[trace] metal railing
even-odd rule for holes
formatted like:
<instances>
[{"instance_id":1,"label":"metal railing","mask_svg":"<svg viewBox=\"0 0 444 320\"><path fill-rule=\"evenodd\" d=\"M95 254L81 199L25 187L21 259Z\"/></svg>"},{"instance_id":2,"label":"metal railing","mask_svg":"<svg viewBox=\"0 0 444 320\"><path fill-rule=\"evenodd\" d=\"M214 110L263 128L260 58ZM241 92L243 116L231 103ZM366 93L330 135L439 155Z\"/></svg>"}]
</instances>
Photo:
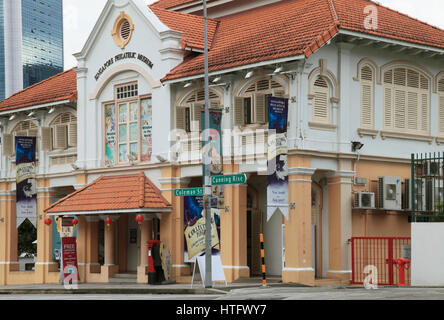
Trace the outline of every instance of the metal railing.
<instances>
[{"instance_id":1,"label":"metal railing","mask_svg":"<svg viewBox=\"0 0 444 320\"><path fill-rule=\"evenodd\" d=\"M411 168L410 193L406 192L406 198L408 196L412 214L411 217L411 222L444 222L444 153L439 152L424 154L411 154Z\"/></svg>"},{"instance_id":2,"label":"metal railing","mask_svg":"<svg viewBox=\"0 0 444 320\"><path fill-rule=\"evenodd\" d=\"M354 237L350 239L351 244L352 272L352 284L363 284L366 277L365 268L368 266L375 266L377 271L377 281L378 285L395 285L399 284L399 270L394 260L402 257L410 259L410 251L411 237ZM406 284L410 285L410 267L406 272Z\"/></svg>"}]
</instances>

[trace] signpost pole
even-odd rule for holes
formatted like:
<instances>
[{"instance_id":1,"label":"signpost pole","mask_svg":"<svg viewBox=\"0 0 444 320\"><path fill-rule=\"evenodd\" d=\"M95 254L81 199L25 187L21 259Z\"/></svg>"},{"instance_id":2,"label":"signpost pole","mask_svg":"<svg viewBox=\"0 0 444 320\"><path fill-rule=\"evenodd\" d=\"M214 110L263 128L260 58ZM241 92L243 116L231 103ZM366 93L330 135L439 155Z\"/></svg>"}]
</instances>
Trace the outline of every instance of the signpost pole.
<instances>
[{"instance_id":1,"label":"signpost pole","mask_svg":"<svg viewBox=\"0 0 444 320\"><path fill-rule=\"evenodd\" d=\"M209 148L206 148L206 153L202 154L202 158L204 169L204 197L205 219L205 242L206 246L205 253L205 274L204 287L208 288L212 287L211 253L211 220L210 197L211 197L210 166L209 160L210 160ZM204 30L204 59L205 77L204 81L205 87L205 103L204 126L204 133L205 145L209 143L209 86L208 63L207 17L207 9L206 0L203 0Z\"/></svg>"}]
</instances>

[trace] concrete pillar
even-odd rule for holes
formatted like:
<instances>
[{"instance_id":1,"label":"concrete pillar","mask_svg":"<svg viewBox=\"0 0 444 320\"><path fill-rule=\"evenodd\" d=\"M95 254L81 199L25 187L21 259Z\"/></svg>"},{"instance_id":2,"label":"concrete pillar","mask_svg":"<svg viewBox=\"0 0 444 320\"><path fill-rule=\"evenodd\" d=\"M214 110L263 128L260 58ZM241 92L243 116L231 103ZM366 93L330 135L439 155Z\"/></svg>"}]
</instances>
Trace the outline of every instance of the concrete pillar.
<instances>
[{"instance_id":1,"label":"concrete pillar","mask_svg":"<svg viewBox=\"0 0 444 320\"><path fill-rule=\"evenodd\" d=\"M96 216L85 216L86 221L87 231L86 237L87 235L86 254L86 273L100 273L99 256L99 218Z\"/></svg>"},{"instance_id":2,"label":"concrete pillar","mask_svg":"<svg viewBox=\"0 0 444 320\"><path fill-rule=\"evenodd\" d=\"M289 220L284 219L285 229L284 239L285 253L285 262L282 273L282 279L284 283L298 283L308 285L314 285L315 272L312 266L312 259L313 255L312 250L311 207L311 185L312 181L311 177L315 170L311 168L310 159L301 157L302 158L290 158L289 163Z\"/></svg>"},{"instance_id":3,"label":"concrete pillar","mask_svg":"<svg viewBox=\"0 0 444 320\"><path fill-rule=\"evenodd\" d=\"M351 248L348 241L352 236L352 179L354 173L351 169L351 164L349 160L340 164L343 168L329 175L328 182L328 231L329 237L328 241L329 245L329 267L327 273L327 277L342 280L346 282L350 281L351 277Z\"/></svg>"},{"instance_id":4,"label":"concrete pillar","mask_svg":"<svg viewBox=\"0 0 444 320\"><path fill-rule=\"evenodd\" d=\"M144 214L144 220L141 225L140 236L140 265L138 266L137 279L137 283L148 283L148 248L147 241L152 239L152 218L150 215Z\"/></svg>"},{"instance_id":5,"label":"concrete pillar","mask_svg":"<svg viewBox=\"0 0 444 320\"><path fill-rule=\"evenodd\" d=\"M232 282L240 278L247 278L251 274L247 262L247 221L246 217L247 195L247 184L243 185L225 185L224 190L225 204L226 210L221 212L220 219L221 237L220 241L221 253L221 258L224 271L227 282ZM224 167L224 174L232 174L239 173L239 168L237 164L226 164Z\"/></svg>"},{"instance_id":6,"label":"concrete pillar","mask_svg":"<svg viewBox=\"0 0 444 320\"><path fill-rule=\"evenodd\" d=\"M50 206L51 203L54 196L54 190L49 187L49 179L42 179L38 181L37 198L37 260L35 264L35 281L38 283L58 283L59 280L58 263L52 259L52 225L44 225L44 221L47 217L43 210Z\"/></svg>"},{"instance_id":7,"label":"concrete pillar","mask_svg":"<svg viewBox=\"0 0 444 320\"><path fill-rule=\"evenodd\" d=\"M107 227L105 223L104 240L104 264L101 268L102 278L108 279L114 275L118 270L118 265L115 265L115 232L117 220L117 217L109 217L112 219L112 223Z\"/></svg>"},{"instance_id":8,"label":"concrete pillar","mask_svg":"<svg viewBox=\"0 0 444 320\"><path fill-rule=\"evenodd\" d=\"M190 267L184 263L184 236L183 197L174 197L174 189L187 187L190 179L180 178L180 168L169 167L162 169L162 178L158 180L161 184L161 191L166 200L172 205L172 211L169 213L161 213L160 228L160 239L168 248L172 256L172 269L173 279L178 280L182 276L186 276L190 275Z\"/></svg>"},{"instance_id":9,"label":"concrete pillar","mask_svg":"<svg viewBox=\"0 0 444 320\"><path fill-rule=\"evenodd\" d=\"M16 212L15 191L10 191L10 186L9 182L4 184L0 184L0 285L8 285L8 275L9 271L15 271L19 269L17 253L17 239L16 216Z\"/></svg>"}]
</instances>

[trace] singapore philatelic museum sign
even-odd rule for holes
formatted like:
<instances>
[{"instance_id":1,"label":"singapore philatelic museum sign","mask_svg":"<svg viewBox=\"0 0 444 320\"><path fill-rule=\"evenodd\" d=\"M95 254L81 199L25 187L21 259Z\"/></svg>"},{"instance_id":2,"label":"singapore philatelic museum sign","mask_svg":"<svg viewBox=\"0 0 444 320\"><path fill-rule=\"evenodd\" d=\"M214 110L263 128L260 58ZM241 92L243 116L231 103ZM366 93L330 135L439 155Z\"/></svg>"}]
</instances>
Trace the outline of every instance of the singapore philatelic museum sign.
<instances>
[{"instance_id":1,"label":"singapore philatelic museum sign","mask_svg":"<svg viewBox=\"0 0 444 320\"><path fill-rule=\"evenodd\" d=\"M153 63L147 57L142 54L134 52L125 52L127 53L122 53L115 56L106 61L103 65L97 72L95 76L95 80L97 81L105 70L115 62L126 59L136 59L141 61L151 68L153 67Z\"/></svg>"}]
</instances>

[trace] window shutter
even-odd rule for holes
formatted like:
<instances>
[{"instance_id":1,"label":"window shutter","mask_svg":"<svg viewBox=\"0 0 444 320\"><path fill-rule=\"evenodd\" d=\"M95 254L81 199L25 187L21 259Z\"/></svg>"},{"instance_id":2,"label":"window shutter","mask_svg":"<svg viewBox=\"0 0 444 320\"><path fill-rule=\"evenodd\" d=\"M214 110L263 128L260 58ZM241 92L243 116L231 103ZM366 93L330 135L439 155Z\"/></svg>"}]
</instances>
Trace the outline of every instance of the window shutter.
<instances>
[{"instance_id":1,"label":"window shutter","mask_svg":"<svg viewBox=\"0 0 444 320\"><path fill-rule=\"evenodd\" d=\"M425 132L426 133L428 133L429 129L429 101L428 94L421 94L421 110L419 110L421 113L421 119L420 117L421 123L421 130Z\"/></svg>"},{"instance_id":2,"label":"window shutter","mask_svg":"<svg viewBox=\"0 0 444 320\"><path fill-rule=\"evenodd\" d=\"M253 97L254 101L254 123L265 123L266 121L266 103L265 94L255 93Z\"/></svg>"},{"instance_id":3,"label":"window shutter","mask_svg":"<svg viewBox=\"0 0 444 320\"><path fill-rule=\"evenodd\" d=\"M8 157L13 155L13 135L9 134L3 134L2 137L2 155Z\"/></svg>"},{"instance_id":4,"label":"window shutter","mask_svg":"<svg viewBox=\"0 0 444 320\"><path fill-rule=\"evenodd\" d=\"M67 147L67 126L64 124L59 124L61 125L56 125L54 128L54 149L66 149Z\"/></svg>"},{"instance_id":5,"label":"window shutter","mask_svg":"<svg viewBox=\"0 0 444 320\"><path fill-rule=\"evenodd\" d=\"M393 126L393 89L390 87L385 87L384 90L384 127L389 129L394 127Z\"/></svg>"},{"instance_id":6,"label":"window shutter","mask_svg":"<svg viewBox=\"0 0 444 320\"><path fill-rule=\"evenodd\" d=\"M244 98L242 97L235 97L234 100L233 110L234 124L236 126L240 126L244 125Z\"/></svg>"},{"instance_id":7,"label":"window shutter","mask_svg":"<svg viewBox=\"0 0 444 320\"><path fill-rule=\"evenodd\" d=\"M285 97L285 92L284 90L274 89L272 92L272 96L277 97L281 97L281 98Z\"/></svg>"},{"instance_id":8,"label":"window shutter","mask_svg":"<svg viewBox=\"0 0 444 320\"><path fill-rule=\"evenodd\" d=\"M418 98L418 94L414 92L407 92L407 125L408 129L413 130L418 130L418 110Z\"/></svg>"},{"instance_id":9,"label":"window shutter","mask_svg":"<svg viewBox=\"0 0 444 320\"><path fill-rule=\"evenodd\" d=\"M444 94L441 94L439 97L439 129L440 133L444 134Z\"/></svg>"},{"instance_id":10,"label":"window shutter","mask_svg":"<svg viewBox=\"0 0 444 320\"><path fill-rule=\"evenodd\" d=\"M183 130L185 131L185 107L179 107L181 106L177 107L176 108L176 129Z\"/></svg>"},{"instance_id":11,"label":"window shutter","mask_svg":"<svg viewBox=\"0 0 444 320\"><path fill-rule=\"evenodd\" d=\"M192 114L193 112L191 127L191 131L201 132L201 117L202 107L205 105L201 103L193 103L192 105L191 103Z\"/></svg>"},{"instance_id":12,"label":"window shutter","mask_svg":"<svg viewBox=\"0 0 444 320\"><path fill-rule=\"evenodd\" d=\"M77 145L77 123L75 122L73 122L68 124L68 146L71 147L76 147Z\"/></svg>"},{"instance_id":13,"label":"window shutter","mask_svg":"<svg viewBox=\"0 0 444 320\"><path fill-rule=\"evenodd\" d=\"M319 77L315 82L313 90L314 99L313 100L313 115L312 120L318 122L329 122L329 89L326 80L321 77Z\"/></svg>"},{"instance_id":14,"label":"window shutter","mask_svg":"<svg viewBox=\"0 0 444 320\"><path fill-rule=\"evenodd\" d=\"M362 81L361 84L361 127L364 128L373 128L373 88L372 83Z\"/></svg>"},{"instance_id":15,"label":"window shutter","mask_svg":"<svg viewBox=\"0 0 444 320\"><path fill-rule=\"evenodd\" d=\"M51 128L49 127L42 127L41 130L41 142L42 146L41 147L43 151L47 151L51 149Z\"/></svg>"},{"instance_id":16,"label":"window shutter","mask_svg":"<svg viewBox=\"0 0 444 320\"><path fill-rule=\"evenodd\" d=\"M405 129L406 127L406 114L405 110L406 102L406 92L402 90L399 90L395 89L394 100L394 127L397 129Z\"/></svg>"}]
</instances>

